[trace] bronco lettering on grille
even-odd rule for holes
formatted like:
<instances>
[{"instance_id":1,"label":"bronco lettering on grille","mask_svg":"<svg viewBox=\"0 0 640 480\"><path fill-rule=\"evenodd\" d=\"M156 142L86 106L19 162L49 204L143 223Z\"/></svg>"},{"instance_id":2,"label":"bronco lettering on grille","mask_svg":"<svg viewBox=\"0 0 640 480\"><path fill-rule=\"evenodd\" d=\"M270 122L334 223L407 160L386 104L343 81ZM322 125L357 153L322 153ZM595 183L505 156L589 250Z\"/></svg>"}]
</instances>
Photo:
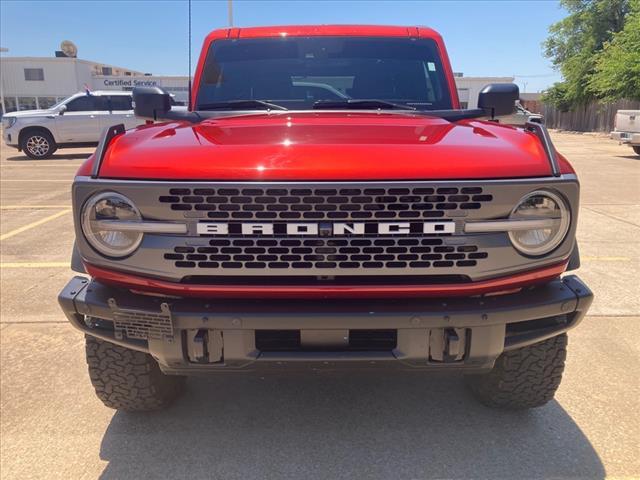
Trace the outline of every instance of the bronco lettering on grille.
<instances>
[{"instance_id":1,"label":"bronco lettering on grille","mask_svg":"<svg viewBox=\"0 0 640 480\"><path fill-rule=\"evenodd\" d=\"M444 222L365 222L349 223L341 222L331 223L327 222L313 223L304 222L296 223L268 223L246 222L225 223L217 222L201 222L197 224L197 234L202 235L302 235L325 236L358 235L374 234L385 235L434 234L450 234L455 233L455 222L451 221Z\"/></svg>"}]
</instances>

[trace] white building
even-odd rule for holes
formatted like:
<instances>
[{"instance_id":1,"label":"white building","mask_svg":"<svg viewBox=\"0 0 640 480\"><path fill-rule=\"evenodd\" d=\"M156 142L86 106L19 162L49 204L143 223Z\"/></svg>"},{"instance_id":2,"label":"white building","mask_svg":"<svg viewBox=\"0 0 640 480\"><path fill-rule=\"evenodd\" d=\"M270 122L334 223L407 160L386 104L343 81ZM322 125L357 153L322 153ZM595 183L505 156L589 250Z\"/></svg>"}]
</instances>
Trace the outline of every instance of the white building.
<instances>
[{"instance_id":1,"label":"white building","mask_svg":"<svg viewBox=\"0 0 640 480\"><path fill-rule=\"evenodd\" d=\"M161 86L174 94L177 101L186 102L188 97L187 86L189 77L167 76L155 76L131 69L69 57L0 57L0 106L3 112L44 108L50 107L58 101L86 88L93 90L130 90L135 86Z\"/></svg>"},{"instance_id":2,"label":"white building","mask_svg":"<svg viewBox=\"0 0 640 480\"><path fill-rule=\"evenodd\" d=\"M476 108L478 96L483 87L491 83L513 83L515 77L465 77L460 73L456 73L455 77L461 108Z\"/></svg>"},{"instance_id":3,"label":"white building","mask_svg":"<svg viewBox=\"0 0 640 480\"><path fill-rule=\"evenodd\" d=\"M164 88L175 96L177 102L188 102L188 76L157 76L126 68L69 57L0 57L0 102L1 112L6 112L50 107L58 101L87 87L92 90L130 90L137 86L159 86ZM513 83L513 77L466 77L456 72L456 82L462 108L476 108L479 91L488 83Z\"/></svg>"},{"instance_id":4,"label":"white building","mask_svg":"<svg viewBox=\"0 0 640 480\"><path fill-rule=\"evenodd\" d=\"M158 86L163 88L173 95L176 102L188 103L188 76L169 76L147 75L143 77L132 77L97 75L93 77L93 90L131 90L136 86Z\"/></svg>"}]
</instances>

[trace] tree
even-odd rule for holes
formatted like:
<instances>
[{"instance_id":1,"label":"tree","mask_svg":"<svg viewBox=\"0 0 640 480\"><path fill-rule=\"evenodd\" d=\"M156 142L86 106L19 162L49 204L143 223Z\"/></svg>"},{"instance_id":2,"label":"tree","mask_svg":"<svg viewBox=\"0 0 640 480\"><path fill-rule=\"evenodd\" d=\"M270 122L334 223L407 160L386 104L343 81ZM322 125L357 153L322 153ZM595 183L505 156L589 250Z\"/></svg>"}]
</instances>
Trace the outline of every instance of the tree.
<instances>
[{"instance_id":1,"label":"tree","mask_svg":"<svg viewBox=\"0 0 640 480\"><path fill-rule=\"evenodd\" d=\"M601 52L596 55L594 72L588 82L588 88L596 97L606 100L614 100L623 98L640 100L640 0L633 0L624 27L621 31L614 34L611 41L605 43Z\"/></svg>"},{"instance_id":2,"label":"tree","mask_svg":"<svg viewBox=\"0 0 640 480\"><path fill-rule=\"evenodd\" d=\"M554 103L560 108L567 108L591 100L594 95L588 84L596 69L597 55L612 39L615 33L623 30L630 8L630 3L638 0L561 0L561 5L569 12L569 16L549 27L550 35L544 43L545 55L551 59L554 66L562 73L564 80L553 85L546 94L545 99Z\"/></svg>"}]
</instances>

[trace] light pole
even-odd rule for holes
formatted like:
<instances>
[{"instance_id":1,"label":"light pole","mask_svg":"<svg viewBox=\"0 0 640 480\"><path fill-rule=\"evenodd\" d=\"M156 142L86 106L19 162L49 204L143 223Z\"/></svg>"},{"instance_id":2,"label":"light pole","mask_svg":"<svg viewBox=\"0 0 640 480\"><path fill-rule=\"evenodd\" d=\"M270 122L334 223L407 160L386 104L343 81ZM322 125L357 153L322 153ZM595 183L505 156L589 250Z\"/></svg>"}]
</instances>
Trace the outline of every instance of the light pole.
<instances>
[{"instance_id":1,"label":"light pole","mask_svg":"<svg viewBox=\"0 0 640 480\"><path fill-rule=\"evenodd\" d=\"M229 27L232 27L233 25L233 4L232 0L228 0L228 23Z\"/></svg>"},{"instance_id":2,"label":"light pole","mask_svg":"<svg viewBox=\"0 0 640 480\"><path fill-rule=\"evenodd\" d=\"M4 95L3 88L3 79L2 72L0 67L0 107L1 109L0 116L3 116L6 110L5 109ZM8 52L8 48L4 48L0 47L0 53L3 53Z\"/></svg>"}]
</instances>

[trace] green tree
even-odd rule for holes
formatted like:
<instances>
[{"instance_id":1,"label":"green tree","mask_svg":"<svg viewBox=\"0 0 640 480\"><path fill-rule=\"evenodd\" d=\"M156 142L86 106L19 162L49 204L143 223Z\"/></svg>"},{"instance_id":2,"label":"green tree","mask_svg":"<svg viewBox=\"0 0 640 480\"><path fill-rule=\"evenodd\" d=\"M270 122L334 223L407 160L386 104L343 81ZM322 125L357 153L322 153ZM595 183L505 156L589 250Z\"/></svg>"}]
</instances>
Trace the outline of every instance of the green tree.
<instances>
[{"instance_id":1,"label":"green tree","mask_svg":"<svg viewBox=\"0 0 640 480\"><path fill-rule=\"evenodd\" d=\"M595 56L595 70L588 82L588 88L597 97L605 100L630 99L640 100L640 0L632 0L630 11L626 19L624 27L621 31L614 34L611 41L605 43L601 52Z\"/></svg>"},{"instance_id":2,"label":"green tree","mask_svg":"<svg viewBox=\"0 0 640 480\"><path fill-rule=\"evenodd\" d=\"M567 17L551 26L549 30L550 35L544 43L545 55L551 59L554 66L562 73L564 80L553 85L546 94L545 99L554 103L561 108L567 108L587 101L594 97L589 87L589 80L595 71L597 53L603 50L606 43L611 41L615 33L623 30L630 7L630 0L561 0L561 5L570 13Z\"/></svg>"}]
</instances>

